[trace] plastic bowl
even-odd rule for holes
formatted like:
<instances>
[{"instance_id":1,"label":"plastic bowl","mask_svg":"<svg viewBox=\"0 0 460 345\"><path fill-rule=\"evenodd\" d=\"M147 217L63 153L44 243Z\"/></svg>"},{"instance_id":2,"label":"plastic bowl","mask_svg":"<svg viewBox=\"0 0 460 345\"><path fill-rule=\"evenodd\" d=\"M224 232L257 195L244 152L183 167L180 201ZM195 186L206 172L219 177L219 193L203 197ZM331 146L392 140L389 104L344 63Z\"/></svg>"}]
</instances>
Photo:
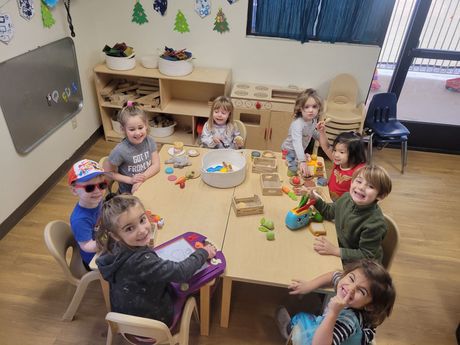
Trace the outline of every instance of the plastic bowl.
<instances>
[{"instance_id":1,"label":"plastic bowl","mask_svg":"<svg viewBox=\"0 0 460 345\"><path fill-rule=\"evenodd\" d=\"M158 67L158 56L154 55L148 55L141 57L141 63L145 68L154 69Z\"/></svg>"},{"instance_id":2,"label":"plastic bowl","mask_svg":"<svg viewBox=\"0 0 460 345\"><path fill-rule=\"evenodd\" d=\"M116 70L128 70L133 69L136 65L136 61L134 57L134 53L129 57L115 57L106 55L106 64L109 69Z\"/></svg>"},{"instance_id":3,"label":"plastic bowl","mask_svg":"<svg viewBox=\"0 0 460 345\"><path fill-rule=\"evenodd\" d=\"M245 180L246 170L246 160L243 151L239 151L228 149L216 149L208 152L203 156L202 163L202 174L201 172L202 179L205 183L213 187L222 188L229 188L234 187L240 184ZM232 165L233 171L229 172L207 172L208 168L223 164L223 162L229 163Z\"/></svg>"}]
</instances>

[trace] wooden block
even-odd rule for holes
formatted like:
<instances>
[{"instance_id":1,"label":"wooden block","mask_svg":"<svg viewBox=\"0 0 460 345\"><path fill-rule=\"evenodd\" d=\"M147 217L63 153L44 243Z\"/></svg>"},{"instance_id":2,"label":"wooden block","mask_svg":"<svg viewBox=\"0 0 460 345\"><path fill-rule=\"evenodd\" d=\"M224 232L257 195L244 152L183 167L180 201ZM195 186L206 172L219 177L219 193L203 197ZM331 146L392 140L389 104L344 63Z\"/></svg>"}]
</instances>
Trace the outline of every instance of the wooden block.
<instances>
[{"instance_id":1,"label":"wooden block","mask_svg":"<svg viewBox=\"0 0 460 345\"><path fill-rule=\"evenodd\" d=\"M124 87L120 87L120 85L119 84L119 88L115 90L115 92L120 93L132 90L137 90L135 89L139 88L139 84L131 84L131 85Z\"/></svg>"},{"instance_id":2,"label":"wooden block","mask_svg":"<svg viewBox=\"0 0 460 345\"><path fill-rule=\"evenodd\" d=\"M278 173L262 173L260 176L261 187L262 189L262 194L266 196L275 195L282 195L282 185Z\"/></svg>"},{"instance_id":3,"label":"wooden block","mask_svg":"<svg viewBox=\"0 0 460 345\"><path fill-rule=\"evenodd\" d=\"M327 232L326 231L324 224L322 223L311 222L309 225L309 229L311 233L315 236L319 236L326 235Z\"/></svg>"},{"instance_id":4,"label":"wooden block","mask_svg":"<svg viewBox=\"0 0 460 345\"><path fill-rule=\"evenodd\" d=\"M159 84L159 80L157 79L141 78L138 81L139 84L143 84L147 85L158 86Z\"/></svg>"},{"instance_id":5,"label":"wooden block","mask_svg":"<svg viewBox=\"0 0 460 345\"><path fill-rule=\"evenodd\" d=\"M138 98L136 101L141 104L150 106L157 107L160 105L160 101L158 92L154 92L156 93L151 93L142 97Z\"/></svg>"},{"instance_id":6,"label":"wooden block","mask_svg":"<svg viewBox=\"0 0 460 345\"><path fill-rule=\"evenodd\" d=\"M113 92L117 87L119 83L119 80L115 79L113 79L100 91L100 95L104 97L105 96L107 96L113 93Z\"/></svg>"},{"instance_id":7,"label":"wooden block","mask_svg":"<svg viewBox=\"0 0 460 345\"><path fill-rule=\"evenodd\" d=\"M237 216L243 216L248 215L259 214L263 213L263 205L258 195L254 194L253 196L247 197L233 197L232 202L232 206Z\"/></svg>"},{"instance_id":8,"label":"wooden block","mask_svg":"<svg viewBox=\"0 0 460 345\"><path fill-rule=\"evenodd\" d=\"M139 89L153 91L158 91L159 89L159 87L157 86L152 86L141 84L137 84L139 85Z\"/></svg>"},{"instance_id":9,"label":"wooden block","mask_svg":"<svg viewBox=\"0 0 460 345\"><path fill-rule=\"evenodd\" d=\"M276 172L277 170L277 160L272 158L255 157L253 160L252 171L252 172L257 173L269 173Z\"/></svg>"}]
</instances>

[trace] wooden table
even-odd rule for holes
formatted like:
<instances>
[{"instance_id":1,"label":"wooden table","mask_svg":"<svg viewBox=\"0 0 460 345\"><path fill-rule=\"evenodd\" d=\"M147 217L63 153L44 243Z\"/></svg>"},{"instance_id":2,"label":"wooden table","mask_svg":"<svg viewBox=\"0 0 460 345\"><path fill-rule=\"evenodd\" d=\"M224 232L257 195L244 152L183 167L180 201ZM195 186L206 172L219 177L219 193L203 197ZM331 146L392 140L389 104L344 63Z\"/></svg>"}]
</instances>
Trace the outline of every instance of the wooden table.
<instances>
[{"instance_id":1,"label":"wooden table","mask_svg":"<svg viewBox=\"0 0 460 345\"><path fill-rule=\"evenodd\" d=\"M251 164L248 164L246 178L243 184L235 188L235 197L241 197L250 196L254 194L258 194L264 206L264 214L237 217L234 211L230 212L223 249L227 262L226 271L223 280L223 285L221 315L221 327L228 327L229 321L232 280L265 285L287 287L292 278L311 279L326 272L343 268L340 258L333 256L321 256L313 250L314 237L307 228L294 231L288 229L285 224L285 218L288 211L298 205L299 201L292 200L284 194L279 196L263 196L261 191L260 174L251 173ZM275 241L267 241L264 233L258 230L261 217L273 220L275 225ZM277 153L278 165L278 172L285 185L290 185L287 175L287 166ZM327 239L333 243L337 244L337 238L334 224L330 222L324 222L327 232ZM320 187L321 194L329 197L327 187Z\"/></svg>"}]
</instances>

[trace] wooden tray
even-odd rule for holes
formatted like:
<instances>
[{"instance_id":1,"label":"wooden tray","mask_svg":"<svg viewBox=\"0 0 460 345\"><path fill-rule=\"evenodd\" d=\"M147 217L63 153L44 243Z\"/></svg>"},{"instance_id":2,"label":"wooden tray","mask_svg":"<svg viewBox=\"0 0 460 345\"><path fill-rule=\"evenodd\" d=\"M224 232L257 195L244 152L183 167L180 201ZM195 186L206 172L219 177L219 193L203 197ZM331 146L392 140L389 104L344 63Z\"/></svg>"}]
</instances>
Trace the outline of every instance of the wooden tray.
<instances>
[{"instance_id":1,"label":"wooden tray","mask_svg":"<svg viewBox=\"0 0 460 345\"><path fill-rule=\"evenodd\" d=\"M263 205L258 195L254 195L249 197L233 197L232 202L232 206L237 216L242 216L255 214L259 214L263 213Z\"/></svg>"},{"instance_id":2,"label":"wooden tray","mask_svg":"<svg viewBox=\"0 0 460 345\"><path fill-rule=\"evenodd\" d=\"M253 160L252 171L252 172L257 173L272 173L277 171L277 160L272 158L255 157Z\"/></svg>"},{"instance_id":3,"label":"wooden tray","mask_svg":"<svg viewBox=\"0 0 460 345\"><path fill-rule=\"evenodd\" d=\"M262 191L262 195L268 196L273 195L282 195L282 186L279 175L278 173L263 173L260 175L260 179Z\"/></svg>"}]
</instances>

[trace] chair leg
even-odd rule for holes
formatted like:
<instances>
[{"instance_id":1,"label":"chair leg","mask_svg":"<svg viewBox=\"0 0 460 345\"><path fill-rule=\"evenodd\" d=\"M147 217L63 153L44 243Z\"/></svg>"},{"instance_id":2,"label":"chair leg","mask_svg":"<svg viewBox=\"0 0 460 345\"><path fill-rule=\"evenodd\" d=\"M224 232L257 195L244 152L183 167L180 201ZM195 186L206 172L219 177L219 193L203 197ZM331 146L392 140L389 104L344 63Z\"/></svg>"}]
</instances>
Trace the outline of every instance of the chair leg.
<instances>
[{"instance_id":1,"label":"chair leg","mask_svg":"<svg viewBox=\"0 0 460 345\"><path fill-rule=\"evenodd\" d=\"M113 337L112 329L111 328L109 324L108 328L107 335L106 345L112 345Z\"/></svg>"},{"instance_id":2,"label":"chair leg","mask_svg":"<svg viewBox=\"0 0 460 345\"><path fill-rule=\"evenodd\" d=\"M401 165L402 165L401 169L401 173L404 174L404 170L406 165L407 165L407 141L403 141L401 144Z\"/></svg>"},{"instance_id":3,"label":"chair leg","mask_svg":"<svg viewBox=\"0 0 460 345\"><path fill-rule=\"evenodd\" d=\"M62 318L65 321L72 321L84 295L89 284L91 282L99 278L99 271L91 271L83 276L80 281L80 282L77 286L76 290L72 299L67 309Z\"/></svg>"},{"instance_id":4,"label":"chair leg","mask_svg":"<svg viewBox=\"0 0 460 345\"><path fill-rule=\"evenodd\" d=\"M373 155L373 137L374 133L372 133L368 136L368 140L367 155L368 156L367 158L368 164L370 164L372 163Z\"/></svg>"}]
</instances>

